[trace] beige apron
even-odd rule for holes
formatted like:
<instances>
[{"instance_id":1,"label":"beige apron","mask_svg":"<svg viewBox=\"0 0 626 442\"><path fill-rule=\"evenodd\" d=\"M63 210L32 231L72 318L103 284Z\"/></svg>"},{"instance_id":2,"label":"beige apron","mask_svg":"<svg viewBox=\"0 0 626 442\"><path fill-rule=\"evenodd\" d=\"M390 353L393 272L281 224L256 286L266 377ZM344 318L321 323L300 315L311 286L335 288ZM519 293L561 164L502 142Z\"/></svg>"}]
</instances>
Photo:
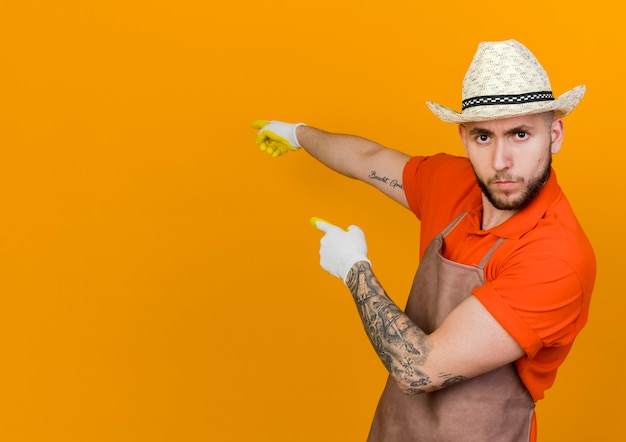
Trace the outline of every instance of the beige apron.
<instances>
[{"instance_id":1,"label":"beige apron","mask_svg":"<svg viewBox=\"0 0 626 442\"><path fill-rule=\"evenodd\" d=\"M527 390L521 381L513 364L509 364L493 371L434 392L407 396L401 392L395 380L390 376L379 402L368 438L369 442L433 441L468 442L472 441L487 442L528 442L534 404ZM406 313L427 334L438 328L448 314L476 288L484 284L483 268L497 247L505 239L500 239L487 253L477 267L460 264L446 259L441 254L443 239L464 216L465 211L442 232L438 234L428 246L417 271L407 304Z\"/></svg>"}]
</instances>

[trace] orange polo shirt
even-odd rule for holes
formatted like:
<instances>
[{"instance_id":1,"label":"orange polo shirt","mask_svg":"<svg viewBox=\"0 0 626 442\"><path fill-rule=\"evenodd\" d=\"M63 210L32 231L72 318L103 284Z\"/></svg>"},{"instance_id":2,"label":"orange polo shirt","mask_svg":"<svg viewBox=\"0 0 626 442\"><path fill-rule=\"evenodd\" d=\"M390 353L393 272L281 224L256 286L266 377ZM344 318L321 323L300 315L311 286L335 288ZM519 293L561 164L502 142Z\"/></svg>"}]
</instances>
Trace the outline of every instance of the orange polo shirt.
<instances>
[{"instance_id":1,"label":"orange polo shirt","mask_svg":"<svg viewBox=\"0 0 626 442\"><path fill-rule=\"evenodd\" d=\"M482 203L480 190L468 158L440 154L428 157L414 157L406 164L403 175L403 184L410 208L421 221L420 258L433 237L440 232L464 210L468 215L444 238L443 253L447 259L467 265L477 265L492 245L500 238L506 238L484 268L485 284L472 292L525 351L526 355L515 362L520 376L535 402L543 397L545 391L553 384L557 370L567 355L576 336L586 323L596 271L595 255L589 242L556 180L554 170L542 190L532 202L504 223L490 230L481 230Z\"/></svg>"}]
</instances>

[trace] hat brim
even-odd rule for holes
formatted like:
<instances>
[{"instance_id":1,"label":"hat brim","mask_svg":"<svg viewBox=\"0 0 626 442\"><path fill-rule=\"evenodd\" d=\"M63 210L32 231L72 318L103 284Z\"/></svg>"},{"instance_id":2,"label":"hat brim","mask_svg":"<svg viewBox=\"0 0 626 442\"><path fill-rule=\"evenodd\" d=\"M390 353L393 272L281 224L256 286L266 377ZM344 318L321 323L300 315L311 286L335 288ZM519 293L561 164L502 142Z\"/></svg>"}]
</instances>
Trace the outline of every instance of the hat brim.
<instances>
[{"instance_id":1,"label":"hat brim","mask_svg":"<svg viewBox=\"0 0 626 442\"><path fill-rule=\"evenodd\" d=\"M535 102L518 104L490 105L477 106L469 108L460 113L442 105L431 102L427 102L427 106L438 118L447 123L462 123L484 121L508 118L518 116L554 111L556 116L560 118L569 114L578 104L581 100L586 90L586 86L582 85L574 88L552 101Z\"/></svg>"}]
</instances>

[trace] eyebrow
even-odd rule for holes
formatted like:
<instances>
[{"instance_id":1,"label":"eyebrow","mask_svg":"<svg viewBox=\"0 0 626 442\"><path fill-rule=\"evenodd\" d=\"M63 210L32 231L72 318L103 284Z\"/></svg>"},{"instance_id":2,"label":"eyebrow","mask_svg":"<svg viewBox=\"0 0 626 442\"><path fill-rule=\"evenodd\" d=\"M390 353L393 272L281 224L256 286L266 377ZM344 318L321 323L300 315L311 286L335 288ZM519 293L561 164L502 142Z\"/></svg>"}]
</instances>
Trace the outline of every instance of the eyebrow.
<instances>
[{"instance_id":1,"label":"eyebrow","mask_svg":"<svg viewBox=\"0 0 626 442\"><path fill-rule=\"evenodd\" d=\"M506 135L514 135L520 132L530 132L533 128L528 125L522 125L510 129L505 132ZM490 130L483 128L479 127L475 127L469 130L470 135L488 135L490 136L494 134L494 132Z\"/></svg>"},{"instance_id":2,"label":"eyebrow","mask_svg":"<svg viewBox=\"0 0 626 442\"><path fill-rule=\"evenodd\" d=\"M473 127L469 132L470 135L491 135L494 133L491 131L483 128L477 127Z\"/></svg>"}]
</instances>

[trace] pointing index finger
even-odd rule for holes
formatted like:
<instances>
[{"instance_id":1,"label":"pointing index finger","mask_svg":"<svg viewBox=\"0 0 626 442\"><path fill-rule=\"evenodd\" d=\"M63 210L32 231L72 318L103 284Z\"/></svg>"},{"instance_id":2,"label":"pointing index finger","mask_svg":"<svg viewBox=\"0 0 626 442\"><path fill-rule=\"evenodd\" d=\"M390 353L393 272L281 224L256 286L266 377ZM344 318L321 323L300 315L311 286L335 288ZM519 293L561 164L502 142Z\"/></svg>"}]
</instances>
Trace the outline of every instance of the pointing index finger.
<instances>
[{"instance_id":1,"label":"pointing index finger","mask_svg":"<svg viewBox=\"0 0 626 442\"><path fill-rule=\"evenodd\" d=\"M256 129L260 129L264 127L265 125L269 124L270 121L266 120L256 120L252 122L252 128Z\"/></svg>"},{"instance_id":2,"label":"pointing index finger","mask_svg":"<svg viewBox=\"0 0 626 442\"><path fill-rule=\"evenodd\" d=\"M331 228L340 228L321 218L317 217L312 217L310 220L311 225L321 231L326 232Z\"/></svg>"}]
</instances>

